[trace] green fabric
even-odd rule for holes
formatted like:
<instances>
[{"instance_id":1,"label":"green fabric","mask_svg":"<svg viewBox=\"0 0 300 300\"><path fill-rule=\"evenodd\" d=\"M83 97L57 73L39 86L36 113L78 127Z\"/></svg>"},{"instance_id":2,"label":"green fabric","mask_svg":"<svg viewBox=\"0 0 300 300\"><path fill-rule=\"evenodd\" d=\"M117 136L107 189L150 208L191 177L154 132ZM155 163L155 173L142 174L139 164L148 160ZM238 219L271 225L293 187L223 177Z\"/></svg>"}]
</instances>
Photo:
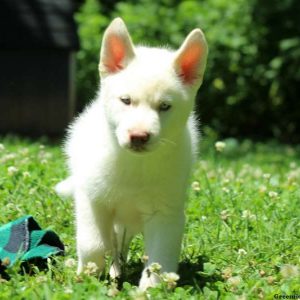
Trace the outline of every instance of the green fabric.
<instances>
[{"instance_id":1,"label":"green fabric","mask_svg":"<svg viewBox=\"0 0 300 300\"><path fill-rule=\"evenodd\" d=\"M8 267L13 265L17 260L26 261L34 259L45 259L53 255L64 253L64 246L55 232L48 230L42 230L32 216L25 216L2 226L0 226L0 264L1 266L1 261Z\"/></svg>"}]
</instances>

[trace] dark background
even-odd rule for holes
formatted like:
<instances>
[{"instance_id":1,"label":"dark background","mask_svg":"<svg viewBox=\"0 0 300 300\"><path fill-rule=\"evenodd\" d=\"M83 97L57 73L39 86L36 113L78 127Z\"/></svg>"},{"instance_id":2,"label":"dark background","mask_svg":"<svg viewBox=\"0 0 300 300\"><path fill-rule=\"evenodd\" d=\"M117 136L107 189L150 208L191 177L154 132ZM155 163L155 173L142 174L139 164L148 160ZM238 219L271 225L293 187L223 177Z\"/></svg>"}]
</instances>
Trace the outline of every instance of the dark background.
<instances>
[{"instance_id":1,"label":"dark background","mask_svg":"<svg viewBox=\"0 0 300 300\"><path fill-rule=\"evenodd\" d=\"M157 46L167 45L177 48L192 29L199 27L205 32L210 49L208 63L204 81L197 98L197 112L200 117L204 134L217 133L218 137L254 138L258 140L275 139L287 143L300 143L300 137L300 0L237 0L233 1L221 0L182 1L174 0L103 1L99 0L22 0L1 0L0 5L0 45L1 63L0 102L2 109L1 121L5 132L17 131L22 123L23 132L29 134L44 123L39 133L51 133L46 127L53 122L58 126L52 132L62 132L74 112L74 93L72 89L76 92L76 103L75 110L77 114L94 97L99 85L98 63L101 40L106 27L114 17L119 16L124 19L135 43ZM6 111L16 120L24 120L14 128L5 121ZM17 26L17 21L21 20L23 3L26 7L27 27ZM28 16L28 8L39 4L39 11L33 9ZM22 68L22 78L17 79L18 69ZM19 110L11 109L14 105L19 105ZM15 75L16 80L7 78L7 73L11 77ZM31 90L35 90L34 96L29 96ZM4 99L1 89L6 91ZM36 15L44 17L36 19ZM78 31L79 43L76 35ZM29 68L32 63L35 67ZM16 70L12 70L12 64ZM9 62L7 56L13 63Z\"/></svg>"}]
</instances>

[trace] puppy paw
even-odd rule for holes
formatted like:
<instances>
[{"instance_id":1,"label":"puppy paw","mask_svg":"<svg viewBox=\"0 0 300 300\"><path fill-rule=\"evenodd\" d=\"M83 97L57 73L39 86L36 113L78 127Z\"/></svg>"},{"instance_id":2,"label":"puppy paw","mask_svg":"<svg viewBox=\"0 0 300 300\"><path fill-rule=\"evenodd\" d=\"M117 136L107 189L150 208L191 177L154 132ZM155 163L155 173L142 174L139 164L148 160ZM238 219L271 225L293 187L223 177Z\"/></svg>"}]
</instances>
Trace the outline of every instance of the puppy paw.
<instances>
[{"instance_id":1,"label":"puppy paw","mask_svg":"<svg viewBox=\"0 0 300 300\"><path fill-rule=\"evenodd\" d=\"M139 288L143 291L151 287L154 287L158 285L161 281L161 279L159 275L155 273L149 273L151 272L147 269L145 269L142 274L142 276L139 283Z\"/></svg>"},{"instance_id":2,"label":"puppy paw","mask_svg":"<svg viewBox=\"0 0 300 300\"><path fill-rule=\"evenodd\" d=\"M110 268L109 274L110 276L110 278L115 279L120 277L121 275L121 269L119 265L120 264L113 263Z\"/></svg>"}]
</instances>

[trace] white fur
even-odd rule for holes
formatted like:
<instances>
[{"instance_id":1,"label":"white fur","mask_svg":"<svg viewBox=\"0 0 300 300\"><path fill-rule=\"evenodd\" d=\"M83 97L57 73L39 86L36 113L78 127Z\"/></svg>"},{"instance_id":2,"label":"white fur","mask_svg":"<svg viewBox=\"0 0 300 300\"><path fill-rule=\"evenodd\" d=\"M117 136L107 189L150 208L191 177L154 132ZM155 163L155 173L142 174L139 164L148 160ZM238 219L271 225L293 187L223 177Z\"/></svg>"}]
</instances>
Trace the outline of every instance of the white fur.
<instances>
[{"instance_id":1,"label":"white fur","mask_svg":"<svg viewBox=\"0 0 300 300\"><path fill-rule=\"evenodd\" d=\"M115 257L110 273L114 277L120 275L120 256L126 257L129 243L135 234L143 231L145 239L145 253L149 258L141 277L140 288L145 289L156 284L158 280L153 274L148 278L147 266L155 261L161 264L163 271L176 272L184 224L184 205L189 177L198 142L195 119L192 112L194 104L195 94L202 81L207 53L207 46L202 32L197 28L187 38L180 49L176 52L165 49L138 47L134 47L124 23L118 18L111 23L104 36L100 62L101 90L95 100L70 127L65 147L71 176L57 185L57 192L62 195L73 196L75 200L77 233L78 272L80 273L89 261L96 263L100 271L104 269L104 255L108 253ZM197 57L190 70L195 73L195 80L187 83L182 80L180 68L184 71L182 59L186 59L185 54L195 45L195 55L201 52L201 57ZM146 132L150 134L150 139L143 150L138 152L131 148L130 132ZM157 111L161 101L173 106L167 111ZM131 104L126 106L119 98L125 95L130 96ZM118 54L112 54L119 47L124 51L122 60L118 62Z\"/></svg>"}]
</instances>

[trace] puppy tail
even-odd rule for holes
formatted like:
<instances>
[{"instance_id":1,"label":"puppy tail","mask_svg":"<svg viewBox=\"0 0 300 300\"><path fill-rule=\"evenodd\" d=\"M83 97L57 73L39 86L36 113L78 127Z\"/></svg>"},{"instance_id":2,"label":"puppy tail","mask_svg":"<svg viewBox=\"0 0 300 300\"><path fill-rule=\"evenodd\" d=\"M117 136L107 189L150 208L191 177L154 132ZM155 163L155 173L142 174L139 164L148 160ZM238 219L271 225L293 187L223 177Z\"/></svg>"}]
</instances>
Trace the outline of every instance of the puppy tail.
<instances>
[{"instance_id":1,"label":"puppy tail","mask_svg":"<svg viewBox=\"0 0 300 300\"><path fill-rule=\"evenodd\" d=\"M73 196L74 191L74 187L72 179L72 177L68 177L68 178L62 181L56 185L54 189L59 196L63 198L68 198Z\"/></svg>"}]
</instances>

